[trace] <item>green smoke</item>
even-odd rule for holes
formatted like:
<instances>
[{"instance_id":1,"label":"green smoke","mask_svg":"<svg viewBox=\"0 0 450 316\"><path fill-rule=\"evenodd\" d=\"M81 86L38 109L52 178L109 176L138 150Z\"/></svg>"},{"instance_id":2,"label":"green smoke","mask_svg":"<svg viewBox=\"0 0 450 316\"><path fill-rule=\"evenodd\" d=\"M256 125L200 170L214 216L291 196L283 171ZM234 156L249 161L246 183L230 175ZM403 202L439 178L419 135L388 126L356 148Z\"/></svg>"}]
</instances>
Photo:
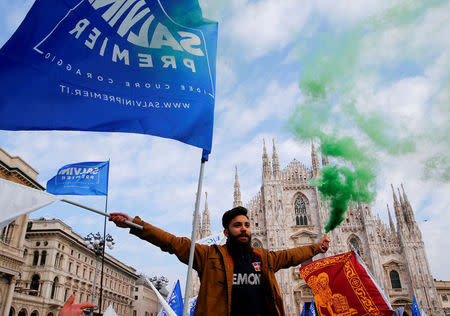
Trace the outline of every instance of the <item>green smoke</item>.
<instances>
[{"instance_id":1,"label":"green smoke","mask_svg":"<svg viewBox=\"0 0 450 316\"><path fill-rule=\"evenodd\" d=\"M303 49L301 61L305 67L299 85L304 97L289 121L289 126L299 140L319 142L322 155L329 157L332 164L323 166L321 170L321 177L312 181L325 199L329 200L331 211L329 220L325 228L326 232L333 230L344 220L344 215L352 203L371 203L376 195L376 177L379 155L398 155L416 152L416 140L424 141L429 135L422 131L406 132L404 127L397 122L397 118L372 110L365 103L366 101L360 90L360 77L373 79L373 83L367 84L375 90L377 85L382 85L385 78L383 74L387 67L404 62L408 62L421 69L426 67L429 54L424 47L408 54L406 50L403 59L369 59L367 53L376 57L378 50L382 56L383 47L377 47L376 39L383 33L403 27L407 28L422 21L427 10L442 5L446 5L447 1L431 1L405 0L379 14L368 19L340 33L331 32L319 35L320 47L310 47L307 40L301 45L309 49ZM433 153L424 162L424 177L448 181L450 167L447 153ZM434 135L440 135L444 144L449 138L448 120L444 119L440 129ZM429 106L435 111L440 111L448 119L448 103L442 102L443 106ZM449 83L447 77L441 90ZM405 44L400 41L397 45Z\"/></svg>"}]
</instances>

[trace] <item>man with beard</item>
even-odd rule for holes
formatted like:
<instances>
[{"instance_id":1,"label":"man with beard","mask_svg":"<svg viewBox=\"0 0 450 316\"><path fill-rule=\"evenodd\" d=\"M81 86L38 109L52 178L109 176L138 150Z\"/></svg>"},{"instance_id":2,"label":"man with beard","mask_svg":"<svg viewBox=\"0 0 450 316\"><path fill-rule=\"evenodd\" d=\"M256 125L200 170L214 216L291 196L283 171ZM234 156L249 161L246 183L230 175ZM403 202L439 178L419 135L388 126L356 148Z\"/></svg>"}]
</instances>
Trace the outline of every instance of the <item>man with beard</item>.
<instances>
[{"instance_id":1,"label":"man with beard","mask_svg":"<svg viewBox=\"0 0 450 316\"><path fill-rule=\"evenodd\" d=\"M251 230L246 208L239 206L224 213L222 223L227 240L226 245L195 245L193 268L198 272L201 283L196 305L194 316L213 315L222 316L286 316L280 292L274 273L281 269L296 266L317 254L326 252L329 246L329 239L324 239L316 244L277 251L269 251L263 248L251 248ZM138 217L132 218L123 213L111 213L109 220L114 222L118 227L128 227L124 221L131 221L142 226L144 230L130 229L130 233L159 247L164 251L175 254L181 262L188 264L191 239L183 237L177 237L143 221Z\"/></svg>"}]
</instances>

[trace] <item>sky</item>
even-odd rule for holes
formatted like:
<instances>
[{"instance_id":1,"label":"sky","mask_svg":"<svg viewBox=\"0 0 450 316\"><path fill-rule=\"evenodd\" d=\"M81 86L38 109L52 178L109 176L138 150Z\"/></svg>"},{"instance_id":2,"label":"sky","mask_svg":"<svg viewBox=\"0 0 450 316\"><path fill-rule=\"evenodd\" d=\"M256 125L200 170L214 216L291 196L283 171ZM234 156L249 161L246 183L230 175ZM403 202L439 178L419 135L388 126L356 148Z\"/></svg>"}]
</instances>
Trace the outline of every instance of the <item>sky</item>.
<instances>
[{"instance_id":1,"label":"sky","mask_svg":"<svg viewBox=\"0 0 450 316\"><path fill-rule=\"evenodd\" d=\"M444 232L450 230L450 219L447 214L450 207L449 119L450 29L450 1L379 0L354 1L300 0L200 0L203 15L219 23L214 133L212 153L206 165L200 211L203 211L206 191L211 215L211 231L219 232L222 213L232 207L235 165L238 169L242 196L244 204L257 194L261 184L262 148L264 139L271 156L273 139L277 147L281 168L286 167L294 158L306 165L311 166L310 142L294 132L291 124L293 115L299 108L310 106L307 92L301 84L303 78L326 78L330 92L325 120L320 127L322 131L352 137L367 150L376 161L375 199L371 210L387 223L387 203L393 210L390 184L398 187L403 183L421 230L433 277L439 280L450 280L450 240ZM117 133L0 131L0 147L13 156L19 156L39 172L38 182L44 186L62 165L84 161L111 160L108 211L121 211L141 218L178 236L190 236L202 150L173 140L143 135ZM184 284L187 268L174 257L110 224L107 229L117 244L109 253L144 274L168 277L171 282L179 280ZM59 202L33 213L30 218L60 218L82 236L102 230L103 217ZM0 47L4 44L17 28L32 4L33 0L1 0L0 5ZM376 118L376 127L388 143L378 142L354 118L349 120L345 105L350 99L363 123ZM105 207L105 197L70 197L76 201L100 209ZM414 142L413 148L402 152L391 152L386 144L396 144L407 141Z\"/></svg>"}]
</instances>

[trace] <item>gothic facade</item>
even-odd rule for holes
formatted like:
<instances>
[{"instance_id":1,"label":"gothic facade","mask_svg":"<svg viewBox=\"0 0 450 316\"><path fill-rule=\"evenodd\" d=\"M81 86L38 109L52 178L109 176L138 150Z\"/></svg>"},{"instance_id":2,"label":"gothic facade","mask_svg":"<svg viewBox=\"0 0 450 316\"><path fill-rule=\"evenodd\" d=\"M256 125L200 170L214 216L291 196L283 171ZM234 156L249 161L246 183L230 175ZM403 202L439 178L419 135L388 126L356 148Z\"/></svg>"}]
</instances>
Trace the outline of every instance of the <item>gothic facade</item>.
<instances>
[{"instance_id":1,"label":"gothic facade","mask_svg":"<svg viewBox=\"0 0 450 316\"><path fill-rule=\"evenodd\" d=\"M393 191L393 208L396 221L395 226L388 205L389 223L382 222L379 217L373 215L370 205L361 204L355 205L347 212L345 221L337 228L327 235L332 242L327 257L355 249L363 259L395 310L398 306L405 306L405 315L412 315L411 308L414 294L421 310L428 315L444 315L441 298L437 292L425 251L421 232L415 219L412 207L402 185L402 190ZM252 226L252 245L273 250L280 250L313 243L322 238L329 213L327 203L323 201L316 187L310 185L311 178L320 176L320 163L313 144L311 153L312 167L308 167L294 159L287 167L281 170L274 142L271 160L268 154L264 143L262 159L262 178L260 191L246 204L242 203L237 168L235 175L233 206L243 205L249 209L249 216ZM300 315L304 304L309 305L312 299L312 292L300 275L299 266L277 272L277 278L288 315ZM200 232L199 237L207 236L199 225ZM327 158L322 156L322 165L328 164ZM323 258L324 254L318 254L313 260Z\"/></svg>"}]
</instances>

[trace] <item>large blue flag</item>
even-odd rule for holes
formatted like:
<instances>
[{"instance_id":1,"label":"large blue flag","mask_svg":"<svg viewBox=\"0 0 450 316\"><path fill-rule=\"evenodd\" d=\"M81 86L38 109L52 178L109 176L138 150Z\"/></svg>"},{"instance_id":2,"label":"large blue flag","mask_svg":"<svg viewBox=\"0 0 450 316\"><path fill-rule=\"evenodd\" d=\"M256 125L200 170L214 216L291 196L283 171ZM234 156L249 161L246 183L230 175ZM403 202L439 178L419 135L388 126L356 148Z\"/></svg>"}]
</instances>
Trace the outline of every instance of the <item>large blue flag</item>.
<instances>
[{"instance_id":1,"label":"large blue flag","mask_svg":"<svg viewBox=\"0 0 450 316\"><path fill-rule=\"evenodd\" d=\"M178 316L182 316L183 312L183 309L184 305L182 297L180 283L178 279L175 285L170 293L166 299L169 305L172 309L177 315ZM162 308L160 312L159 311L158 316L165 316L166 314L164 310L164 308Z\"/></svg>"},{"instance_id":2,"label":"large blue flag","mask_svg":"<svg viewBox=\"0 0 450 316\"><path fill-rule=\"evenodd\" d=\"M47 192L57 195L108 195L108 185L109 161L104 162L84 162L66 165L57 171L57 175L55 176L47 182Z\"/></svg>"},{"instance_id":3,"label":"large blue flag","mask_svg":"<svg viewBox=\"0 0 450 316\"><path fill-rule=\"evenodd\" d=\"M203 18L197 0L37 0L18 29L0 51L0 130L68 130L126 132L148 134L174 139L202 148L207 152L211 151L215 89L215 66L217 39L217 23Z\"/></svg>"},{"instance_id":4,"label":"large blue flag","mask_svg":"<svg viewBox=\"0 0 450 316\"><path fill-rule=\"evenodd\" d=\"M412 316L421 316L421 312L420 312L416 299L414 294L413 299L412 312Z\"/></svg>"}]
</instances>

